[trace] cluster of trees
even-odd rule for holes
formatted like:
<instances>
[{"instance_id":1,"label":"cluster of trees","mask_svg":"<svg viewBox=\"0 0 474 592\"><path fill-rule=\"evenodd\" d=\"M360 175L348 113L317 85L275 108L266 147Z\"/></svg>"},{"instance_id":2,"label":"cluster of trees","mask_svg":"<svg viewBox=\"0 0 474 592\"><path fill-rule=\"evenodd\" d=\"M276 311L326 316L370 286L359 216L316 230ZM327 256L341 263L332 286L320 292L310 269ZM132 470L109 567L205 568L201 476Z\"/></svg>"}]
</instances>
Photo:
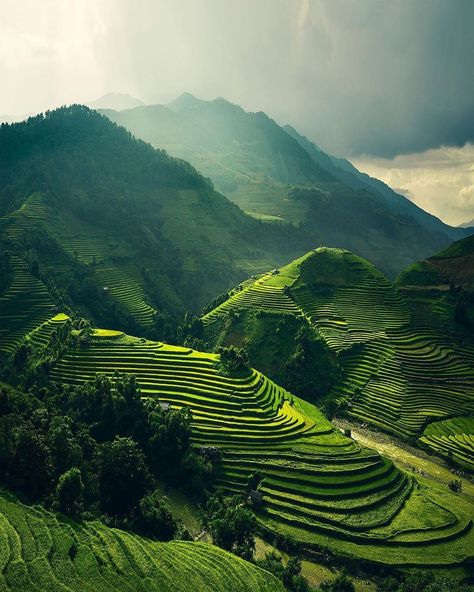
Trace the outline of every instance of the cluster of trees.
<instances>
[{"instance_id":1,"label":"cluster of trees","mask_svg":"<svg viewBox=\"0 0 474 592\"><path fill-rule=\"evenodd\" d=\"M295 339L296 347L294 354L288 359L283 368L283 383L287 389L310 401L316 402L327 393L336 382L339 372L337 364L331 356L323 340L315 335L310 328L305 325L299 329Z\"/></svg>"},{"instance_id":2,"label":"cluster of trees","mask_svg":"<svg viewBox=\"0 0 474 592\"><path fill-rule=\"evenodd\" d=\"M219 346L216 351L220 356L220 360L219 364L221 368L225 373L232 374L247 372L249 369L249 361L247 351L243 348L238 348L232 345L228 347Z\"/></svg>"},{"instance_id":3,"label":"cluster of trees","mask_svg":"<svg viewBox=\"0 0 474 592\"><path fill-rule=\"evenodd\" d=\"M399 579L390 576L377 579L377 592L468 592L472 588L457 577L450 576L440 576L436 575L432 572L423 570L418 570Z\"/></svg>"},{"instance_id":4,"label":"cluster of trees","mask_svg":"<svg viewBox=\"0 0 474 592\"><path fill-rule=\"evenodd\" d=\"M259 559L255 561L256 565L270 572L281 581L289 592L311 592L312 589L305 578L301 574L301 560L297 557L291 557L284 565L282 556L274 550L266 553L263 559ZM351 592L349 589L347 592Z\"/></svg>"},{"instance_id":5,"label":"cluster of trees","mask_svg":"<svg viewBox=\"0 0 474 592\"><path fill-rule=\"evenodd\" d=\"M94 381L77 387L54 385L47 388L34 388L27 392L2 389L0 393L0 483L31 501L39 502L77 518L102 517L109 522L165 541L176 533L177 527L157 487L158 482L172 484L196 496L203 495L212 480L213 468L211 461L196 454L191 447L191 415L188 409L163 411L157 401L142 399L134 376L118 375L111 379L99 374Z\"/></svg>"}]
</instances>

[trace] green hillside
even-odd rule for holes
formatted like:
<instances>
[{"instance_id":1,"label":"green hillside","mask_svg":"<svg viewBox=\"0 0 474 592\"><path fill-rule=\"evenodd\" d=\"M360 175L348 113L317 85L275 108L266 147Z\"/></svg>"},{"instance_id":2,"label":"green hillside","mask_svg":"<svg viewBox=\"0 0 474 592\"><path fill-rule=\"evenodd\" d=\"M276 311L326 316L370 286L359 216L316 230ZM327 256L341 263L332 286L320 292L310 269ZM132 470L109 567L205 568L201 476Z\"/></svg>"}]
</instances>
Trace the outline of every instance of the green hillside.
<instances>
[{"instance_id":1,"label":"green hillside","mask_svg":"<svg viewBox=\"0 0 474 592\"><path fill-rule=\"evenodd\" d=\"M174 408L189 407L192 413L193 443L199 447L214 446L221 449L222 460L219 466L217 485L230 492L244 492L252 474L259 474L261 479L258 489L263 497L261 505L255 507L258 523L272 532L291 537L308 547L328 547L335 552L391 564L457 565L468 556L472 538L471 519L472 508L460 498L432 488L406 475L377 453L363 448L334 428L315 407L295 397L255 370L242 371L236 376L221 372L218 356L115 333L97 331L88 345L68 350L51 371L51 379L66 384L80 384L101 373L111 376L117 371L135 374L144 397L157 397Z\"/></svg>"},{"instance_id":2,"label":"green hillside","mask_svg":"<svg viewBox=\"0 0 474 592\"><path fill-rule=\"evenodd\" d=\"M457 327L462 328L470 336L465 338L466 361L472 365L474 347L472 341L474 326L474 234L464 239L455 242L446 249L423 261L414 264L398 276L397 284L413 312L425 325L429 323L443 330L447 327L451 330L454 318ZM457 417L453 409L449 419L427 425L419 441L432 451L469 470L474 470L472 443L474 439L474 414L471 409L471 417ZM469 393L472 389L472 384L468 389Z\"/></svg>"},{"instance_id":3,"label":"green hillside","mask_svg":"<svg viewBox=\"0 0 474 592\"><path fill-rule=\"evenodd\" d=\"M293 391L323 402L329 407L334 400L353 416L401 436L413 438L421 435L426 425L435 420L474 413L474 343L467 327L455 321L455 307L448 301L436 301L436 306L425 306L428 296L416 298L411 290L401 293L372 265L347 251L320 248L282 268L277 275L267 274L235 290L230 298L204 316L205 335L211 346L235 343L248 348L252 361L261 369L285 384L291 384ZM300 371L300 381L292 384L292 367ZM263 354L259 354L264 339L268 339L269 347ZM304 330L311 338L300 339L298 332ZM312 337L319 347L310 347Z\"/></svg>"},{"instance_id":4,"label":"green hillside","mask_svg":"<svg viewBox=\"0 0 474 592\"><path fill-rule=\"evenodd\" d=\"M0 590L7 592L43 592L47 591L68 592L147 592L152 591L167 592L206 591L210 590L234 592L283 592L283 587L272 575L214 546L201 543L176 541L165 543L155 542L121 530L106 527L100 522L76 523L68 519L62 519L38 506L26 506L4 492L0 492Z\"/></svg>"},{"instance_id":5,"label":"green hillside","mask_svg":"<svg viewBox=\"0 0 474 592\"><path fill-rule=\"evenodd\" d=\"M327 155L290 127L282 128L263 112L249 113L221 98L211 101L203 101L186 93L170 104L145 106L120 111L102 110L112 121L124 126L137 136L190 162L201 172L212 180L217 188L252 216L269 223L301 225L311 238L311 247L320 244L348 249L372 261L389 276L394 277L415 259L420 259L447 245L456 238L464 236L468 231L450 227L421 209L380 182L360 173L349 163Z\"/></svg>"},{"instance_id":6,"label":"green hillside","mask_svg":"<svg viewBox=\"0 0 474 592\"><path fill-rule=\"evenodd\" d=\"M282 261L288 250L296 255L306 249L307 239L295 229L269 226L246 215L219 193L188 164L133 138L130 134L94 111L82 106L71 106L30 118L23 123L0 126L0 252L12 253L12 267L16 269L19 257L26 262L49 287L56 305L76 310L100 324L142 334L152 326L156 310L166 316L179 317L187 310L198 310L210 299L249 274Z\"/></svg>"},{"instance_id":7,"label":"green hillside","mask_svg":"<svg viewBox=\"0 0 474 592\"><path fill-rule=\"evenodd\" d=\"M474 286L474 234L461 240L455 242L445 249L435 255L420 262L415 263L402 272L397 280L397 284L404 287L415 286L435 287L442 290L451 284L473 290Z\"/></svg>"}]
</instances>

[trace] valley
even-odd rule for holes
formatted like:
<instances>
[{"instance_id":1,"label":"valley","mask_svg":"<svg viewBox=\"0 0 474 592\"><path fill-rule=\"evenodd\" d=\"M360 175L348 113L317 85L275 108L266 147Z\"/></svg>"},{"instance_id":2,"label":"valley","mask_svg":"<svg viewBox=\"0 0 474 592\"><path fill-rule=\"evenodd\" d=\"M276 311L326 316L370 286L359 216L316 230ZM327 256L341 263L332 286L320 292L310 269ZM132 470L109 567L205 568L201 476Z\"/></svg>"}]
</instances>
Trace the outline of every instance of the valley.
<instances>
[{"instance_id":1,"label":"valley","mask_svg":"<svg viewBox=\"0 0 474 592\"><path fill-rule=\"evenodd\" d=\"M180 589L204 589L201 576L214 561L216 590L281 590L281 580L264 578L268 557L261 550L272 542L288 560L275 571L290 569L297 555L304 560L292 578L295 586L301 576L318 585L331 573L316 564L319 557L342 578L345 563L361 576L356 589L374 589L376 574L394 574L400 579L413 568L470 578L473 545L474 343L472 336L472 238L465 238L402 271L403 254L390 269L401 273L393 282L359 252L383 259L358 241L358 255L340 246L340 240L320 238L329 245L314 248L314 228L308 230L308 215L322 204L315 218L336 220L334 201L355 199L354 188L332 178L334 164L326 171L307 153L294 152L307 163L308 187L286 187L299 208L300 224L292 224L272 190L261 192L277 209L259 208L256 201L243 203L250 216L213 189L212 183L187 164L136 139L102 115L76 105L0 129L4 162L0 172L1 240L0 346L1 360L0 434L5 444L5 474L18 499L6 492L0 506L6 550L2 572L6 589L35 590L35 569L46 586L55 578L70 590L118 589L167 589L173 556L190 570L199 565L194 581L179 583ZM143 484L135 499L127 489L113 504L105 492L109 472L124 470L130 458L143 459ZM37 490L16 475L19 451L32 449L37 455L38 471L45 471ZM57 443L66 448L71 459L54 474L42 455L55 455ZM246 123L272 127L265 117L240 113ZM227 542L247 525L253 534L237 542ZM295 140L278 131L279 140L294 151ZM76 493L62 493L66 477L76 484ZM77 169L72 166L78 152L91 155ZM28 529L38 511L47 525ZM16 150L25 134L32 134L36 141ZM367 425L402 439L400 445ZM131 454L109 464L108 454L126 454ZM193 541L203 537L226 550ZM98 579L85 581L85 564ZM328 210L323 184L333 192ZM177 536L191 542L155 542ZM431 243L444 245L450 232ZM221 104L225 117L234 109ZM438 223L426 222L424 233ZM42 547L42 536L53 542Z\"/></svg>"}]
</instances>

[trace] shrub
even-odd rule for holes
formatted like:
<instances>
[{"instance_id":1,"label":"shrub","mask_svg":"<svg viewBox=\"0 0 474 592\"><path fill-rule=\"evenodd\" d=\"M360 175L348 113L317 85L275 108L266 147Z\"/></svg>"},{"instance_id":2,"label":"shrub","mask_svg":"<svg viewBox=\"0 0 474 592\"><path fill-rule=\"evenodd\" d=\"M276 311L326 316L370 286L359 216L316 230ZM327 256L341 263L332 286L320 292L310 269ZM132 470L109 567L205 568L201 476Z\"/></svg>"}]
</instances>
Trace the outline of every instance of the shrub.
<instances>
[{"instance_id":1,"label":"shrub","mask_svg":"<svg viewBox=\"0 0 474 592\"><path fill-rule=\"evenodd\" d=\"M76 515L80 513L83 501L84 487L80 470L76 467L73 467L61 475L57 484L55 496L57 505L59 510L66 514Z\"/></svg>"},{"instance_id":2,"label":"shrub","mask_svg":"<svg viewBox=\"0 0 474 592\"><path fill-rule=\"evenodd\" d=\"M220 363L224 370L230 374L238 372L249 371L249 363L247 351L243 348L237 348L232 345L229 347L218 347L217 352L220 356Z\"/></svg>"},{"instance_id":3,"label":"shrub","mask_svg":"<svg viewBox=\"0 0 474 592\"><path fill-rule=\"evenodd\" d=\"M451 491L458 493L462 491L462 484L461 480L454 479L454 480L449 481L448 486Z\"/></svg>"}]
</instances>

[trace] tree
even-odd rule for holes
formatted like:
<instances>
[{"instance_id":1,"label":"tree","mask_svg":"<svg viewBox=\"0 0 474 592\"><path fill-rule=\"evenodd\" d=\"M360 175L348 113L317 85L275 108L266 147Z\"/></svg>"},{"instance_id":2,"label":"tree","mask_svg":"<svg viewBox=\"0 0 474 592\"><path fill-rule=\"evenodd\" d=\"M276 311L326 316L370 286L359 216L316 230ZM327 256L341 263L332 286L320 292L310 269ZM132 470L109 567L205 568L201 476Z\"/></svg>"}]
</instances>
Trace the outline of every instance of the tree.
<instances>
[{"instance_id":1,"label":"tree","mask_svg":"<svg viewBox=\"0 0 474 592\"><path fill-rule=\"evenodd\" d=\"M334 580L330 581L326 581L321 584L320 589L323 592L355 592L355 588L353 582L347 575L343 570Z\"/></svg>"},{"instance_id":2,"label":"tree","mask_svg":"<svg viewBox=\"0 0 474 592\"><path fill-rule=\"evenodd\" d=\"M141 499L135 512L133 523L136 530L143 535L165 541L171 540L174 536L177 529L177 525L166 503L158 490L156 490L150 494L146 495Z\"/></svg>"},{"instance_id":3,"label":"tree","mask_svg":"<svg viewBox=\"0 0 474 592\"><path fill-rule=\"evenodd\" d=\"M243 348L237 348L232 345L229 347L218 347L217 352L220 356L220 364L226 372L230 374L238 372L249 371L249 363L247 351Z\"/></svg>"},{"instance_id":4,"label":"tree","mask_svg":"<svg viewBox=\"0 0 474 592\"><path fill-rule=\"evenodd\" d=\"M213 542L225 550L230 551L246 560L251 560L255 550L255 544L256 522L254 515L248 508L244 506L240 498L236 496L221 498L215 496L209 499L207 507L207 517L206 522L213 538Z\"/></svg>"},{"instance_id":5,"label":"tree","mask_svg":"<svg viewBox=\"0 0 474 592\"><path fill-rule=\"evenodd\" d=\"M285 569L283 565L282 559L281 555L274 551L271 551L266 553L263 559L258 559L254 562L257 566L273 574L278 580L283 581L283 577Z\"/></svg>"},{"instance_id":6,"label":"tree","mask_svg":"<svg viewBox=\"0 0 474 592\"><path fill-rule=\"evenodd\" d=\"M73 467L61 475L57 484L55 497L59 510L66 514L76 515L80 513L82 506L84 490L84 486L79 468Z\"/></svg>"},{"instance_id":7,"label":"tree","mask_svg":"<svg viewBox=\"0 0 474 592\"><path fill-rule=\"evenodd\" d=\"M113 442L105 442L99 448L99 456L98 460L100 492L100 501L103 512L110 515L123 516L129 513L132 509L145 494L151 481L143 452L131 437L116 437Z\"/></svg>"},{"instance_id":8,"label":"tree","mask_svg":"<svg viewBox=\"0 0 474 592\"><path fill-rule=\"evenodd\" d=\"M54 464L55 474L60 475L64 473L73 466L79 466L82 460L82 451L72 431L72 421L70 417L55 416L50 420L47 436L48 445L51 451Z\"/></svg>"},{"instance_id":9,"label":"tree","mask_svg":"<svg viewBox=\"0 0 474 592\"><path fill-rule=\"evenodd\" d=\"M283 370L283 379L286 387L291 391L310 400L315 400L327 393L334 384L338 372L337 365L333 360L324 341L320 338L315 336L308 327L302 325L295 337L296 348L294 353L285 364Z\"/></svg>"},{"instance_id":10,"label":"tree","mask_svg":"<svg viewBox=\"0 0 474 592\"><path fill-rule=\"evenodd\" d=\"M52 480L53 467L52 464L51 454L44 437L40 432L29 423L26 422L19 425L16 434L15 451L13 460L14 476L12 480L14 488L26 493L33 500L39 499L49 491Z\"/></svg>"},{"instance_id":11,"label":"tree","mask_svg":"<svg viewBox=\"0 0 474 592\"><path fill-rule=\"evenodd\" d=\"M167 477L175 479L179 476L183 465L184 459L190 448L191 440L191 425L192 415L188 408L163 411L157 403L151 403L149 421L150 425L149 454L154 471L157 476Z\"/></svg>"}]
</instances>

